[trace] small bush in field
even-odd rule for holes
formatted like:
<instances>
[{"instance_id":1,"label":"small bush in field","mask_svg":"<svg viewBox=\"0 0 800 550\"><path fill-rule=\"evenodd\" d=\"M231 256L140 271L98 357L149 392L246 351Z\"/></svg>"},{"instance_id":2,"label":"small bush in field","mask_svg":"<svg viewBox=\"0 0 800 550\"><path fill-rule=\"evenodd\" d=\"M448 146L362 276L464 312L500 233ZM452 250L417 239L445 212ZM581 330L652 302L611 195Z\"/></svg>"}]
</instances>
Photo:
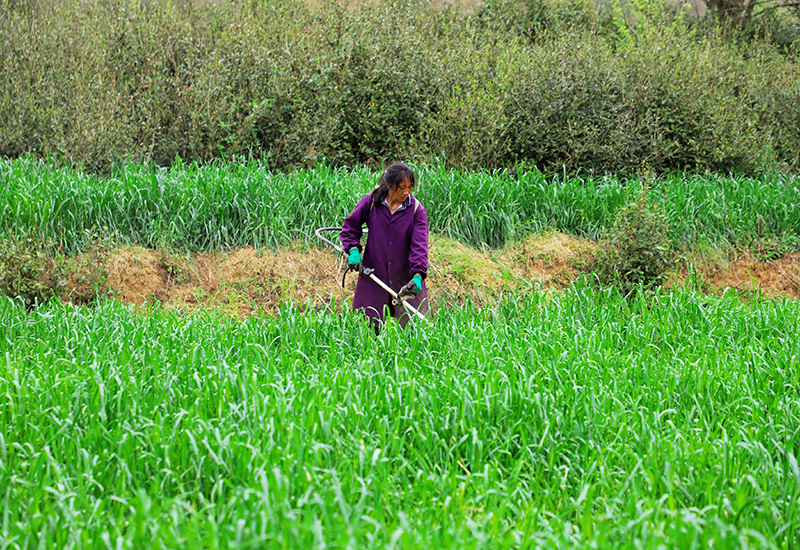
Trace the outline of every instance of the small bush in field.
<instances>
[{"instance_id":1,"label":"small bush in field","mask_svg":"<svg viewBox=\"0 0 800 550\"><path fill-rule=\"evenodd\" d=\"M87 305L92 303L99 297L110 294L111 290L108 284L108 273L106 267L107 262L112 252L118 245L118 236L106 228L84 231L84 248L81 254L67 258L60 258L57 262L59 274L58 294L66 298L72 303Z\"/></svg>"},{"instance_id":2,"label":"small bush in field","mask_svg":"<svg viewBox=\"0 0 800 550\"><path fill-rule=\"evenodd\" d=\"M87 305L92 303L99 297L110 293L106 263L118 242L115 234L104 230L84 230L84 248L80 254L68 257L58 254L47 238L39 236L37 230L31 230L21 235L12 234L0 243L0 295L20 299L29 308L45 303L54 296L65 299L73 303Z\"/></svg>"},{"instance_id":3,"label":"small bush in field","mask_svg":"<svg viewBox=\"0 0 800 550\"><path fill-rule=\"evenodd\" d=\"M674 265L673 247L669 238L669 227L667 218L663 210L648 203L647 192L644 188L634 200L622 207L617 213L614 224L601 241L600 250L591 269L602 284L615 284L622 293L628 293L640 285L646 289L654 288L663 282L669 269Z\"/></svg>"},{"instance_id":4,"label":"small bush in field","mask_svg":"<svg viewBox=\"0 0 800 550\"><path fill-rule=\"evenodd\" d=\"M56 261L41 238L36 237L33 233L19 236L13 235L0 242L0 295L21 299L28 308L45 302L53 296L58 283Z\"/></svg>"}]
</instances>

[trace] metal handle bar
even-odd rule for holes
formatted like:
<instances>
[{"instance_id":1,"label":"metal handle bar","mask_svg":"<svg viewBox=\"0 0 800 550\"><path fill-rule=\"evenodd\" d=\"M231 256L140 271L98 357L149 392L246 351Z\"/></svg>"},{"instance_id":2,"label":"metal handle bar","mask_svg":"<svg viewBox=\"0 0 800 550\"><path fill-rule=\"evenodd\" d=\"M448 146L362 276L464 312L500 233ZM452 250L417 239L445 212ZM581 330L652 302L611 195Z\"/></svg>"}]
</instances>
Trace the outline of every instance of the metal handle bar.
<instances>
[{"instance_id":1,"label":"metal handle bar","mask_svg":"<svg viewBox=\"0 0 800 550\"><path fill-rule=\"evenodd\" d=\"M315 230L315 235L319 238L324 242L334 248L338 252L342 254L346 255L345 251L341 247L337 245L333 242L322 235L322 232L327 231L341 231L341 227L326 227Z\"/></svg>"}]
</instances>

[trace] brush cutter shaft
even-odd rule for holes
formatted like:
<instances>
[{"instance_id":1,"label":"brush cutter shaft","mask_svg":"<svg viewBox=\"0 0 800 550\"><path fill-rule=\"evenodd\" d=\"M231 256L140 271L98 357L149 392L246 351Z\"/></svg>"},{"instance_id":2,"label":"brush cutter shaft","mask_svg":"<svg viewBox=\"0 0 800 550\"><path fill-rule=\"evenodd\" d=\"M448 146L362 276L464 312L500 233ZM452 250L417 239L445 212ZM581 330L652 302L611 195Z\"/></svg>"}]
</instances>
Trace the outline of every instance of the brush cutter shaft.
<instances>
[{"instance_id":1,"label":"brush cutter shaft","mask_svg":"<svg viewBox=\"0 0 800 550\"><path fill-rule=\"evenodd\" d=\"M402 298L393 290L376 276L373 274L371 269L362 267L360 274L369 277L382 288L391 295L395 304L401 304L413 315L419 316L422 320L427 321L425 316L410 304L406 302L405 298ZM316 236L340 253L346 256L348 254L344 249L322 235L323 231L341 231L341 227L326 227L315 230Z\"/></svg>"}]
</instances>

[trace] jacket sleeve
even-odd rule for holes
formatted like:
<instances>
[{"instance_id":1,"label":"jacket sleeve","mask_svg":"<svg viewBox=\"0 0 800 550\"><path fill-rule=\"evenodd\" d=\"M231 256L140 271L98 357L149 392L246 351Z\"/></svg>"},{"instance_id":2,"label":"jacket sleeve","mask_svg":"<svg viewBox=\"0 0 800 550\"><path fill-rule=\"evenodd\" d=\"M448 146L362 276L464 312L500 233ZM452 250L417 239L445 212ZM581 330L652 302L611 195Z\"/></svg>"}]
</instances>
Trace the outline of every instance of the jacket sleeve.
<instances>
[{"instance_id":1,"label":"jacket sleeve","mask_svg":"<svg viewBox=\"0 0 800 550\"><path fill-rule=\"evenodd\" d=\"M370 205L371 193L362 198L351 213L345 219L340 235L340 241L346 253L352 248L356 246L360 252L362 249L361 241L362 233L362 226L367 223L370 211Z\"/></svg>"},{"instance_id":2,"label":"jacket sleeve","mask_svg":"<svg viewBox=\"0 0 800 550\"><path fill-rule=\"evenodd\" d=\"M419 208L415 214L411 234L409 261L409 268L411 274L419 273L424 280L427 276L428 268L429 237L427 212L420 202Z\"/></svg>"}]
</instances>

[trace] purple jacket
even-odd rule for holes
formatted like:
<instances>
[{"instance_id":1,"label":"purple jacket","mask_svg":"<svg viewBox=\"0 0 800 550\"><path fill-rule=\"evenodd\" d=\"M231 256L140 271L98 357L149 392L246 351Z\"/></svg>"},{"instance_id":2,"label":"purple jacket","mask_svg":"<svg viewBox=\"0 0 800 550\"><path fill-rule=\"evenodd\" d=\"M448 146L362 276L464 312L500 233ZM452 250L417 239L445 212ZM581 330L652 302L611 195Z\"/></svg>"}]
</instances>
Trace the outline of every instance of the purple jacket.
<instances>
[{"instance_id":1,"label":"purple jacket","mask_svg":"<svg viewBox=\"0 0 800 550\"><path fill-rule=\"evenodd\" d=\"M422 290L417 297L407 302L416 307L428 298L425 282L428 269L428 220L425 208L411 195L405 200L405 209L396 211L393 216L385 205L371 206L371 194L367 194L359 202L353 211L345 220L340 235L340 240L346 253L355 246L361 250L362 225L366 223L368 230L366 246L362 253L362 266L374 269L375 276L397 292L412 279L413 274L419 273L423 277ZM359 276L353 304L353 309L364 309L371 318L383 319L383 307L391 302L391 296L367 276Z\"/></svg>"}]
</instances>

